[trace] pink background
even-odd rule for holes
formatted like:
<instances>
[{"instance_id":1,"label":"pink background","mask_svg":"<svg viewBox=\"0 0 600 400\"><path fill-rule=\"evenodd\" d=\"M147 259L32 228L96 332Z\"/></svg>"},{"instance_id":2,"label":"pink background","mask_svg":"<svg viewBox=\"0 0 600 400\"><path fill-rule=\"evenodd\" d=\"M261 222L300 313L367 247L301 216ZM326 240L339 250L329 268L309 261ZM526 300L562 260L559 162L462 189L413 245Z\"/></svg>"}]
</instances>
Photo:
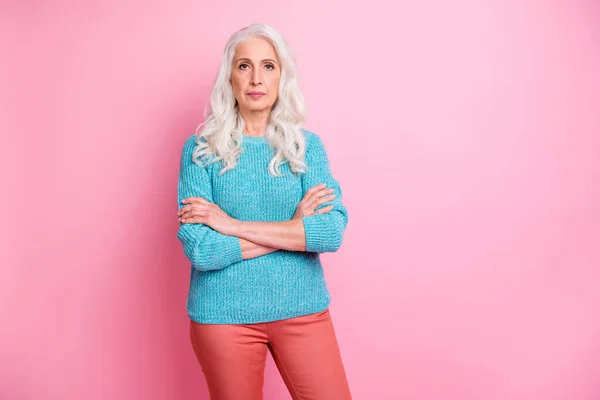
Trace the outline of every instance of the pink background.
<instances>
[{"instance_id":1,"label":"pink background","mask_svg":"<svg viewBox=\"0 0 600 400\"><path fill-rule=\"evenodd\" d=\"M207 399L206 386L189 344L185 305L190 267L176 238L176 183L182 144L200 122L224 43L232 32L256 20L280 29L296 51L310 117L306 127L323 137L351 216L342 250L322 256L333 301L331 307L354 399L477 400L600 399L600 24L600 5L593 1L457 1L285 2L101 1L1 2L0 120L2 185L0 275L0 399L102 399L121 400ZM290 398L272 362L268 361L265 399Z\"/></svg>"}]
</instances>

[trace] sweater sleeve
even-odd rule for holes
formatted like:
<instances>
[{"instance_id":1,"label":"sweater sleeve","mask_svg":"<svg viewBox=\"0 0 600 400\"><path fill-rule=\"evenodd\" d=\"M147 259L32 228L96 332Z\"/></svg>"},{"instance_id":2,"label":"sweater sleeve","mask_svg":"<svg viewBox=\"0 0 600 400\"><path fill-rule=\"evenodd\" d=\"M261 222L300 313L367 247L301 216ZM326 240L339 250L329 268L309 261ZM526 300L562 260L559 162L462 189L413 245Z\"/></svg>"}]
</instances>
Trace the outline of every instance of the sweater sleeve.
<instances>
[{"instance_id":1,"label":"sweater sleeve","mask_svg":"<svg viewBox=\"0 0 600 400\"><path fill-rule=\"evenodd\" d=\"M196 269L203 271L222 269L232 264L243 260L241 245L238 237L225 235L213 229L207 225L195 223L180 223L177 236L183 246L183 250L185 255ZM201 197L213 203L211 180L207 169L198 165L192 160L193 152L196 146L195 135L191 135L185 142L182 152L178 185L178 198L179 210L186 205L181 202L188 197Z\"/></svg>"},{"instance_id":2,"label":"sweater sleeve","mask_svg":"<svg viewBox=\"0 0 600 400\"><path fill-rule=\"evenodd\" d=\"M327 153L320 137L314 133L308 132L305 160L309 169L302 176L302 188L304 194L309 189L324 182L327 189L334 189L335 199L316 207L320 209L333 204L333 209L325 213L302 217L305 232L306 244L306 252L336 252L341 245L348 220L348 212L342 201L342 191L338 181L332 175Z\"/></svg>"}]
</instances>

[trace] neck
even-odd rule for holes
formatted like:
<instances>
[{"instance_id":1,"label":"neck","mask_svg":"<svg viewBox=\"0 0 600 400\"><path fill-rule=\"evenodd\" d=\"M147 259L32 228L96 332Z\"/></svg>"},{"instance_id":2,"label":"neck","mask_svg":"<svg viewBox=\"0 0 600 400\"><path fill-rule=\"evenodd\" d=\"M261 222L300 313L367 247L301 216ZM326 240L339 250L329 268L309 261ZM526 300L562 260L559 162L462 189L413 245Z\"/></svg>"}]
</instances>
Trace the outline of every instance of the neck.
<instances>
[{"instance_id":1,"label":"neck","mask_svg":"<svg viewBox=\"0 0 600 400\"><path fill-rule=\"evenodd\" d=\"M270 114L269 108L264 110L239 110L240 114L245 122L245 127L244 134L252 136L264 136L266 133L266 127Z\"/></svg>"}]
</instances>

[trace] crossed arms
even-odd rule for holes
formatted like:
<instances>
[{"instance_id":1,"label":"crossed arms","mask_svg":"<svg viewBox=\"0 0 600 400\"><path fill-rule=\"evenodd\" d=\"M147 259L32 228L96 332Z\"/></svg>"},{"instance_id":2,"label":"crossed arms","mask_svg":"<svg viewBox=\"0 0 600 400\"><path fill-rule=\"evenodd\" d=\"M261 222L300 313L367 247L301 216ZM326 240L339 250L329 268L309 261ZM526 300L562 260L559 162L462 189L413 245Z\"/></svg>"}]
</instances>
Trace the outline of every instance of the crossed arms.
<instances>
[{"instance_id":1,"label":"crossed arms","mask_svg":"<svg viewBox=\"0 0 600 400\"><path fill-rule=\"evenodd\" d=\"M259 222L241 221L231 218L213 203L210 177L206 169L199 166L191 160L195 144L194 136L187 139L182 152L178 189L179 214L196 201L198 210L204 210L196 220L204 223L185 221L181 223L177 235L183 246L184 253L194 267L200 270L211 270L224 268L234 263L267 254L279 250L318 252L335 252L340 247L348 220L348 212L341 200L341 190L338 182L332 177L326 152L320 138L314 134L309 137L305 159L309 168L302 176L302 188L306 198L310 191L317 191L316 186L322 183L332 190L335 196L330 205L319 210L320 203L316 210L322 212L312 215L297 214L290 221L276 222Z\"/></svg>"}]
</instances>

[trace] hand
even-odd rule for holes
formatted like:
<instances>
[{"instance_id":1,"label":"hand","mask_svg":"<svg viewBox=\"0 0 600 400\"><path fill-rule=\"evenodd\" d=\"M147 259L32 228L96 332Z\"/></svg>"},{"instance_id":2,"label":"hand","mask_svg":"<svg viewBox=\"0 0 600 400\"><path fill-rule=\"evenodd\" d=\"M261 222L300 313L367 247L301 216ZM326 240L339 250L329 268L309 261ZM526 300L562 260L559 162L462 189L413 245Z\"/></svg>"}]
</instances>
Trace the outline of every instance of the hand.
<instances>
[{"instance_id":1,"label":"hand","mask_svg":"<svg viewBox=\"0 0 600 400\"><path fill-rule=\"evenodd\" d=\"M292 219L300 219L305 216L307 216L326 213L332 210L334 206L330 205L316 211L315 210L318 206L334 199L336 195L333 195L334 189L326 189L326 184L320 184L311 188L305 193L303 198L300 202Z\"/></svg>"},{"instance_id":2,"label":"hand","mask_svg":"<svg viewBox=\"0 0 600 400\"><path fill-rule=\"evenodd\" d=\"M241 222L231 217L227 214L217 205L201 197L189 197L182 201L185 206L178 211L178 221L185 223L193 223L204 224L223 234L234 237L234 233Z\"/></svg>"}]
</instances>

